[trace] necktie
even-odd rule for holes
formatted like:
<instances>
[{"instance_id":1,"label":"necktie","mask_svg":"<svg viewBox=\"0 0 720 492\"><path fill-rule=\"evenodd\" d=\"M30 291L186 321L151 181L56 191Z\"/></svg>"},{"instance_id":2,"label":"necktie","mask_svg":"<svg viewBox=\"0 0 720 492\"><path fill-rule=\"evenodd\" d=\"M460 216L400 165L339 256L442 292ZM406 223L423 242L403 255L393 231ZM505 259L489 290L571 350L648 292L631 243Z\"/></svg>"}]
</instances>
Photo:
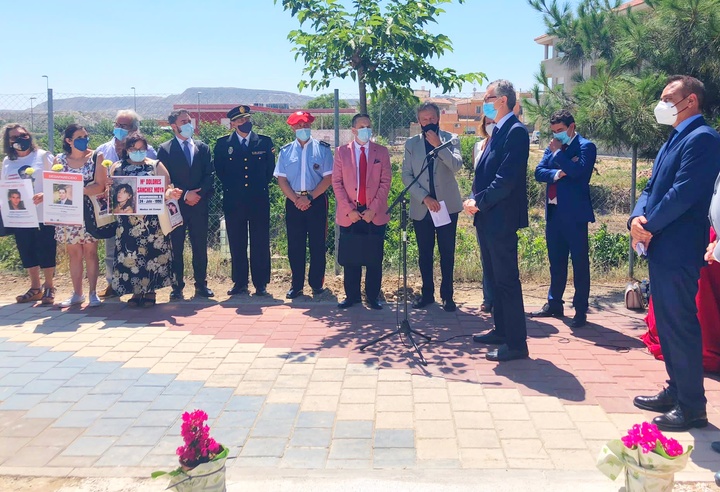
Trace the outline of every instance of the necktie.
<instances>
[{"instance_id":1,"label":"necktie","mask_svg":"<svg viewBox=\"0 0 720 492\"><path fill-rule=\"evenodd\" d=\"M365 149L362 145L360 149L359 178L360 180L358 188L358 201L357 199L359 205L366 205L366 187L367 165L367 157L365 153Z\"/></svg>"},{"instance_id":2,"label":"necktie","mask_svg":"<svg viewBox=\"0 0 720 492\"><path fill-rule=\"evenodd\" d=\"M549 185L548 189L547 194L548 201L556 200L557 196L557 186L555 182L554 182ZM568 147L566 144L562 144L561 151L565 151Z\"/></svg>"},{"instance_id":3,"label":"necktie","mask_svg":"<svg viewBox=\"0 0 720 492\"><path fill-rule=\"evenodd\" d=\"M190 141L186 140L183 143L183 148L185 156L190 167L191 165L192 167L192 158L189 146L189 142Z\"/></svg>"}]
</instances>

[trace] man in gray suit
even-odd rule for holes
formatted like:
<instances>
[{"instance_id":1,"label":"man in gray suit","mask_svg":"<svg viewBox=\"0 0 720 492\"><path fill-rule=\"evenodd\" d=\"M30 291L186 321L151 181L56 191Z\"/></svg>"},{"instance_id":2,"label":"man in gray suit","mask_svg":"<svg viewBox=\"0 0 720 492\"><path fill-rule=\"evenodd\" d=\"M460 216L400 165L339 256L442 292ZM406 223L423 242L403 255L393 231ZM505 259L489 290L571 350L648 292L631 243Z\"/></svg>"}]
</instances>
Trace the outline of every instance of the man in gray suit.
<instances>
[{"instance_id":1,"label":"man in gray suit","mask_svg":"<svg viewBox=\"0 0 720 492\"><path fill-rule=\"evenodd\" d=\"M453 134L439 130L440 112L438 106L432 103L424 103L417 108L417 119L422 129L422 133L407 140L402 168L402 181L407 186L419 175L418 181L410 188L410 217L413 221L419 251L419 266L423 283L420 297L413 304L414 308L421 309L435 302L433 274L435 238L437 239L442 277L440 292L444 310L450 312L455 311L456 306L453 300L453 278L455 242L458 214L463 207L455 175L462 167L462 161L459 144L455 143L441 150L434 156L427 156L430 152L444 143L456 138ZM430 212L438 212L441 208L441 202L444 202L451 219L451 223L438 227L434 225ZM426 162L427 157L428 169L421 174L422 169Z\"/></svg>"}]
</instances>

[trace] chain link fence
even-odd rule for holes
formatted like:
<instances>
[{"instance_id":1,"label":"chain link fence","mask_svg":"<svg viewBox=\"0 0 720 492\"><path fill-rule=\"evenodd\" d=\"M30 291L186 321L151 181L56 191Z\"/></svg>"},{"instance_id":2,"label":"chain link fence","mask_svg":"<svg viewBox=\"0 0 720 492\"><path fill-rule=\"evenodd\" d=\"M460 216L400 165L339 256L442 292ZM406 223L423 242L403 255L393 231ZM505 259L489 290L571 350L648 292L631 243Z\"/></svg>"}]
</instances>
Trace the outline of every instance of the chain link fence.
<instances>
[{"instance_id":1,"label":"chain link fence","mask_svg":"<svg viewBox=\"0 0 720 492\"><path fill-rule=\"evenodd\" d=\"M39 145L56 153L62 152L62 132L69 123L84 124L90 135L90 146L94 148L111 139L116 112L121 109L133 109L142 117L141 130L154 148L174 136L166 120L172 109L188 109L196 126L196 137L213 147L217 138L230 132L225 112L237 104L251 104L256 112L253 118L255 131L270 136L278 149L293 140L295 134L286 123L287 114L303 104L245 101L233 101L198 92L197 97L169 94L89 94L55 93L50 88L47 93L0 94L0 125L16 121L30 129ZM626 223L631 207L630 177L630 159L600 154L591 183L591 193L597 221L590 226L592 262L596 270L603 272L627 272L628 246ZM420 130L416 122L414 103L385 98L369 102L368 111L372 119L374 139L389 148L393 165L391 200L403 189L400 173L405 141ZM464 168L457 176L462 196L470 195L473 170L473 146L478 140L482 101L476 94L460 94L453 97L432 98L441 108L441 128L460 136ZM534 181L534 169L542 156L544 142L531 143L527 185L530 208L531 226L520 232L520 263L524 278L547 275L547 253L544 237L544 215L545 185ZM326 141L334 147L352 140L351 120L358 102L357 94L339 94L339 114L332 108L309 110L317 116L313 126L313 137ZM482 274L471 218L461 214L458 231L456 262L456 280L478 281ZM210 245L215 253L215 265L210 264L210 271L227 275L229 270L223 220L221 186L216 186L216 192L210 204ZM287 245L284 216L284 196L274 183L271 189L271 246L274 268L287 268ZM399 214L395 214L389 226L386 247L386 268L398 264L400 244ZM335 232L333 227L334 201L331 196L330 222L327 243L331 266L334 260ZM639 162L638 194L650 176L650 162ZM416 265L417 252L411 229L408 247L411 267Z\"/></svg>"}]
</instances>

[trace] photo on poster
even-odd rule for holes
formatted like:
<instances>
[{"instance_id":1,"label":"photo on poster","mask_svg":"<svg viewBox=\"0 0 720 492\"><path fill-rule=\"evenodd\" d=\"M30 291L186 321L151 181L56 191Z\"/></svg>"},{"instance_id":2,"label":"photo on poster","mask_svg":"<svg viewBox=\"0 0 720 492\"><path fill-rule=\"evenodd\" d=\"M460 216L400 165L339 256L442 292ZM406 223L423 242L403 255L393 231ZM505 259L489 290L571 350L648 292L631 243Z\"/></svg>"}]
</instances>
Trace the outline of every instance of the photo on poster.
<instances>
[{"instance_id":1,"label":"photo on poster","mask_svg":"<svg viewBox=\"0 0 720 492\"><path fill-rule=\"evenodd\" d=\"M136 177L113 177L110 192L110 205L112 213L116 215L132 215L136 214L137 206L137 181Z\"/></svg>"},{"instance_id":2,"label":"photo on poster","mask_svg":"<svg viewBox=\"0 0 720 492\"><path fill-rule=\"evenodd\" d=\"M53 203L61 205L68 205L68 206L73 204L72 197L72 186L60 183L61 184L55 183L53 186Z\"/></svg>"},{"instance_id":3,"label":"photo on poster","mask_svg":"<svg viewBox=\"0 0 720 492\"><path fill-rule=\"evenodd\" d=\"M50 225L84 225L83 198L84 189L83 174L77 173L43 171L43 187L44 199L42 203L44 216L44 223Z\"/></svg>"},{"instance_id":4,"label":"photo on poster","mask_svg":"<svg viewBox=\"0 0 720 492\"><path fill-rule=\"evenodd\" d=\"M38 222L37 209L34 205L33 200L33 189L30 180L22 180L16 179L0 181L0 206L4 227L27 228L38 227Z\"/></svg>"}]
</instances>

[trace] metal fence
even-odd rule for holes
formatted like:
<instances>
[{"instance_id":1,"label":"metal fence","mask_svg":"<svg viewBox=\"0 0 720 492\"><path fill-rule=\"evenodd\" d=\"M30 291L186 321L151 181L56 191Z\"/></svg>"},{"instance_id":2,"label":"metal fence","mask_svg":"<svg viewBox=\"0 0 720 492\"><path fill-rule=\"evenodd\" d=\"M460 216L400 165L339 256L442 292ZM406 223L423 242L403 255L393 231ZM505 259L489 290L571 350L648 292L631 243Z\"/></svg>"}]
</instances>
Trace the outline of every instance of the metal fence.
<instances>
[{"instance_id":1,"label":"metal fence","mask_svg":"<svg viewBox=\"0 0 720 492\"><path fill-rule=\"evenodd\" d=\"M208 105L229 101L211 100L198 91L197 98L170 94L90 94L54 93L51 88L46 93L0 94L0 124L18 122L30 129L41 147L61 153L62 131L70 123L82 123L89 132L93 148L111 139L115 114L119 109L134 109L142 116L141 130L155 148L173 136L167 125L167 117L174 108L181 107L188 110L197 124L196 137L213 147L215 139L229 132L223 111L207 112ZM630 160L625 158L600 155L596 164L596 171L591 182L591 193L597 220L590 228L591 233L607 243L603 254L612 258L594 259L595 266L605 269L627 266L627 254L620 250L627 247L626 221L630 211ZM400 170L406 138L417 132L414 108L410 105L390 99L369 105L375 140L389 147L394 165L393 195L401 189ZM531 213L531 227L520 233L521 265L526 271L547 269L546 252L544 244L544 212L545 186L534 180L533 173L544 148L541 142L531 145L527 187ZM460 136L465 169L457 176L462 194L469 195L473 171L472 150L474 143L480 139L476 131L480 113L464 118L451 108L446 108L441 117L441 127ZM347 142L352 138L351 128L352 107L357 103L357 94L338 94L339 99L348 103L348 112L337 114L332 109L317 113L312 135L335 146ZM458 252L459 261L467 261L469 266L456 274L468 280L477 280L481 272L470 218L461 213ZM283 263L286 253L286 239L284 219L284 200L278 186L272 185L271 249L275 262ZM271 136L277 148L294 139L293 131L284 123L288 114L270 113L255 114L255 131ZM221 195L217 192L210 205L211 220L210 245L222 255L228 253L223 244ZM388 265L396 261L399 239L397 219L390 224L386 258ZM641 163L639 167L638 188L642 189L649 176L650 163ZM335 235L331 226L328 238L329 255L334 253ZM416 251L411 246L410 256L414 263ZM255 101L237 101L238 104L253 104ZM329 217L334 217L334 204Z\"/></svg>"}]
</instances>

